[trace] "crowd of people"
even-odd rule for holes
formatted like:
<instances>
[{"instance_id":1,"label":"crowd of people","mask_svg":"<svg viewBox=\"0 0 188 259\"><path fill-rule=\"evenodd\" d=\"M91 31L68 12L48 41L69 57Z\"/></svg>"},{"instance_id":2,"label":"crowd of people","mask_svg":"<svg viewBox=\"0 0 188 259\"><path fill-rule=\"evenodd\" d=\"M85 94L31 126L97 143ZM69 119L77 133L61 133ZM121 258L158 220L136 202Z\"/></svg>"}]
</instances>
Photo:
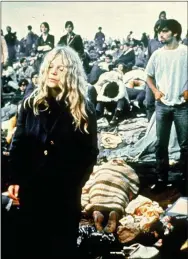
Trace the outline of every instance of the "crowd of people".
<instances>
[{"instance_id":1,"label":"crowd of people","mask_svg":"<svg viewBox=\"0 0 188 259\"><path fill-rule=\"evenodd\" d=\"M2 109L1 118L4 123L9 122L8 127L4 126L8 133L2 140L3 146L3 191L7 190L11 199L20 203L22 222L18 236L22 248L18 250L19 258L80 258L77 249L77 231L81 211L80 204L81 190L97 162L98 149L97 138L97 120L106 117L110 126L115 127L123 120L132 116L146 116L149 120L156 111L156 129L157 139L156 152L157 174L158 178L154 188L160 191L168 185L167 173L169 168L168 147L172 122L174 121L180 150L180 157L179 161L183 180L187 181L188 133L188 95L187 66L187 38L181 39L182 28L178 21L166 18L166 11L159 14L159 19L154 26L154 38L150 39L144 31L140 40L134 39L132 30L123 42L116 39L107 41L100 26L92 41L84 40L74 32L74 25L72 21L66 21L65 26L67 34L61 37L55 47L55 37L50 33L50 25L44 21L40 26L41 36L36 35L32 30L32 26L28 25L28 35L19 42L15 33L12 32L11 27L7 25L7 33L4 37L1 29L2 68L1 72L2 94L1 103ZM117 218L116 214L110 213L110 219ZM71 224L66 224L68 217Z\"/></svg>"}]
</instances>

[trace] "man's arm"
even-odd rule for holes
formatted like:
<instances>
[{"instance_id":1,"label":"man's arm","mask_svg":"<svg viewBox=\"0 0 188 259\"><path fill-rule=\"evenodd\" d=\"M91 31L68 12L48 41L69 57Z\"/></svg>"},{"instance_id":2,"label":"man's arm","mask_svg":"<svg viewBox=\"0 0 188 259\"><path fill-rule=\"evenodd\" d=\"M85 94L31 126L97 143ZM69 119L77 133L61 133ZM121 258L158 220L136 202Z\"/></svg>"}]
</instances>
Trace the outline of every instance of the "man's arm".
<instances>
[{"instance_id":1,"label":"man's arm","mask_svg":"<svg viewBox=\"0 0 188 259\"><path fill-rule=\"evenodd\" d=\"M164 97L164 94L157 89L155 83L154 78L148 75L147 74L147 79L146 81L149 87L152 91L154 95L156 100L160 100L163 95Z\"/></svg>"},{"instance_id":2,"label":"man's arm","mask_svg":"<svg viewBox=\"0 0 188 259\"><path fill-rule=\"evenodd\" d=\"M76 44L75 48L77 51L80 57L82 58L84 53L84 48L82 39L80 35L75 36L77 37L76 40Z\"/></svg>"}]
</instances>

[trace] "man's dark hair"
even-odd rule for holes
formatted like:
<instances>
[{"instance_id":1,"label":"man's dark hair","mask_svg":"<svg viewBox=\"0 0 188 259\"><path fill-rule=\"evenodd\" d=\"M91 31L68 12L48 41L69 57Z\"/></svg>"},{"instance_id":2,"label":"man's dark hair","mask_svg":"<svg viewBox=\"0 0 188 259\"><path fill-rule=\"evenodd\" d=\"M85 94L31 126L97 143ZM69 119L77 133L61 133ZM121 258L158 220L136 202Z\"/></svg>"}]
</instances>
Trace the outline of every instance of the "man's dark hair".
<instances>
[{"instance_id":1,"label":"man's dark hair","mask_svg":"<svg viewBox=\"0 0 188 259\"><path fill-rule=\"evenodd\" d=\"M109 54L105 56L112 60L113 58L113 56Z\"/></svg>"},{"instance_id":2,"label":"man's dark hair","mask_svg":"<svg viewBox=\"0 0 188 259\"><path fill-rule=\"evenodd\" d=\"M74 26L72 21L67 21L65 24L65 28L68 28L66 27L71 26L73 30L74 28Z\"/></svg>"},{"instance_id":3,"label":"man's dark hair","mask_svg":"<svg viewBox=\"0 0 188 259\"><path fill-rule=\"evenodd\" d=\"M40 28L42 24L43 26L44 24L45 28L47 28L48 32L50 31L50 27L48 23L46 22L42 22L40 26Z\"/></svg>"},{"instance_id":4,"label":"man's dark hair","mask_svg":"<svg viewBox=\"0 0 188 259\"><path fill-rule=\"evenodd\" d=\"M21 64L27 59L25 58L21 58L20 60L20 64Z\"/></svg>"},{"instance_id":5,"label":"man's dark hair","mask_svg":"<svg viewBox=\"0 0 188 259\"><path fill-rule=\"evenodd\" d=\"M165 20L161 20L159 27L158 32L160 32L165 28L166 28L171 31L172 31L173 34L177 34L176 39L179 40L180 40L181 35L182 31L182 27L180 23L176 20L172 19L169 19Z\"/></svg>"},{"instance_id":6,"label":"man's dark hair","mask_svg":"<svg viewBox=\"0 0 188 259\"><path fill-rule=\"evenodd\" d=\"M160 18L160 17L163 13L164 14L166 18L166 12L165 11L161 11L159 15L159 20Z\"/></svg>"},{"instance_id":7,"label":"man's dark hair","mask_svg":"<svg viewBox=\"0 0 188 259\"><path fill-rule=\"evenodd\" d=\"M21 79L18 84L19 88L22 84L25 84L27 86L29 83L27 79Z\"/></svg>"},{"instance_id":8,"label":"man's dark hair","mask_svg":"<svg viewBox=\"0 0 188 259\"><path fill-rule=\"evenodd\" d=\"M102 27L97 28L100 30L102 30Z\"/></svg>"},{"instance_id":9,"label":"man's dark hair","mask_svg":"<svg viewBox=\"0 0 188 259\"><path fill-rule=\"evenodd\" d=\"M105 88L104 92L104 96L106 96L110 98L113 98L117 96L119 92L119 85L115 82L109 82Z\"/></svg>"},{"instance_id":10,"label":"man's dark hair","mask_svg":"<svg viewBox=\"0 0 188 259\"><path fill-rule=\"evenodd\" d=\"M36 75L38 75L38 73L39 72L35 71L31 73L31 79Z\"/></svg>"},{"instance_id":11,"label":"man's dark hair","mask_svg":"<svg viewBox=\"0 0 188 259\"><path fill-rule=\"evenodd\" d=\"M30 25L26 28L28 28L28 30L32 30L32 26Z\"/></svg>"}]
</instances>

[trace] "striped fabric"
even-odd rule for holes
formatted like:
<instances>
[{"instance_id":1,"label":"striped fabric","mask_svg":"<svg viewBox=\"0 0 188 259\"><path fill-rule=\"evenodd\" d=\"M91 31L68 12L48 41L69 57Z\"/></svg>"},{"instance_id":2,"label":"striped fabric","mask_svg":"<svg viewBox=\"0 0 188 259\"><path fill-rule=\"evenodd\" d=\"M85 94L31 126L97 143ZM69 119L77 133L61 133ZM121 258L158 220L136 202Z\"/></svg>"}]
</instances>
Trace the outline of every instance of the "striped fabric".
<instances>
[{"instance_id":1,"label":"striped fabric","mask_svg":"<svg viewBox=\"0 0 188 259\"><path fill-rule=\"evenodd\" d=\"M100 166L96 166L93 173L91 174L89 179L86 183L82 190L81 201L82 206L83 210L89 213L95 210L104 211L110 211L114 210L121 214L125 215L125 209L131 199L132 199L137 195L139 188L139 181L138 177L133 169L120 160L113 160Z\"/></svg>"}]
</instances>

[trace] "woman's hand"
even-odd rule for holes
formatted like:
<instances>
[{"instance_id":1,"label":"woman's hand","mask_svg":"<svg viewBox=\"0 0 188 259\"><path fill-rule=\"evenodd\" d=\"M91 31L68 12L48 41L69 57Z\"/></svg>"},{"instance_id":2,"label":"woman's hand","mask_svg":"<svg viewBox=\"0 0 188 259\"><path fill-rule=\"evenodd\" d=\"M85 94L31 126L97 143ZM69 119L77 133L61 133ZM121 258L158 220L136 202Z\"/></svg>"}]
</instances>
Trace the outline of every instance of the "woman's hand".
<instances>
[{"instance_id":1,"label":"woman's hand","mask_svg":"<svg viewBox=\"0 0 188 259\"><path fill-rule=\"evenodd\" d=\"M19 188L21 187L18 185L10 185L8 188L8 194L10 198L14 200L18 200Z\"/></svg>"}]
</instances>

